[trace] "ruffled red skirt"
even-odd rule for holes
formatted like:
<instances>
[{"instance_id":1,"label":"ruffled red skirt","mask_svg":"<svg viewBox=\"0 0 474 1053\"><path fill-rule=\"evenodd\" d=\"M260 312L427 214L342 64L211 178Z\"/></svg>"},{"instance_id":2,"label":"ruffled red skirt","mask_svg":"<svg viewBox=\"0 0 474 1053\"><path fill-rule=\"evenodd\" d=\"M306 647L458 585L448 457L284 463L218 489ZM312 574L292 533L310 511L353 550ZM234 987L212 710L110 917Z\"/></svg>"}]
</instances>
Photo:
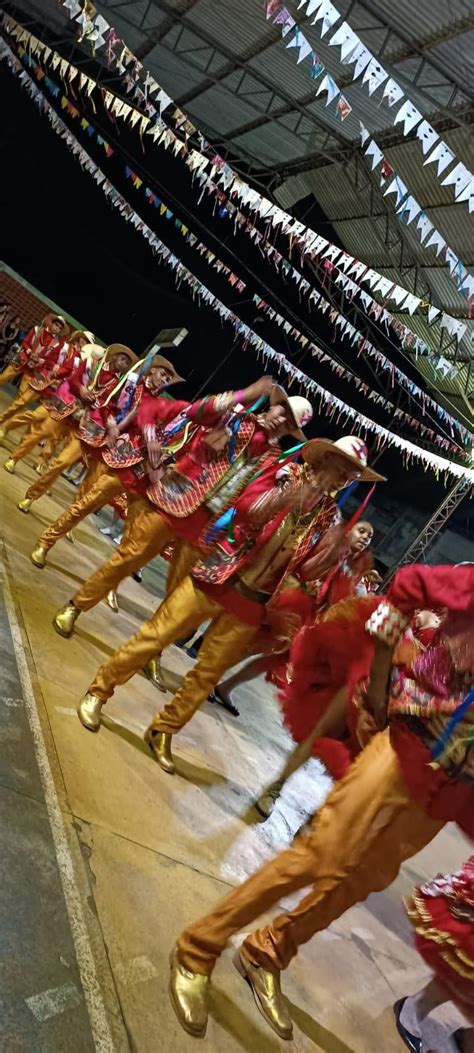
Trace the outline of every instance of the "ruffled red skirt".
<instances>
[{"instance_id":1,"label":"ruffled red skirt","mask_svg":"<svg viewBox=\"0 0 474 1053\"><path fill-rule=\"evenodd\" d=\"M416 888L406 904L407 913L415 929L415 943L420 954L455 1000L463 1002L472 1009L474 1005L474 855L457 874L439 877Z\"/></svg>"}]
</instances>

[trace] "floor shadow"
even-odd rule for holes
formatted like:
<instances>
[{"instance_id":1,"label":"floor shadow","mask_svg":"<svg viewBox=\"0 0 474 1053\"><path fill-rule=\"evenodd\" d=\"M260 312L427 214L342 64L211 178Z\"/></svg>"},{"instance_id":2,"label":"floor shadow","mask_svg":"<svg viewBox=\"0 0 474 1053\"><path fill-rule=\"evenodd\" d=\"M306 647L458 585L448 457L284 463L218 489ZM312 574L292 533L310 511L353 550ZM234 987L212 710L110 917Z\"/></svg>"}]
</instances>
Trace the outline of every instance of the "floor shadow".
<instances>
[{"instance_id":1,"label":"floor shadow","mask_svg":"<svg viewBox=\"0 0 474 1053\"><path fill-rule=\"evenodd\" d=\"M102 713L101 718L101 722L106 729L126 742L151 760L153 760L149 747L144 741L142 736L137 734L129 728L117 723L110 717Z\"/></svg>"},{"instance_id":2,"label":"floor shadow","mask_svg":"<svg viewBox=\"0 0 474 1053\"><path fill-rule=\"evenodd\" d=\"M349 1046L332 1032L329 1031L315 1020L305 1011L287 999L292 1020L297 1026L301 1032L309 1038L326 1053L357 1053L354 1047Z\"/></svg>"},{"instance_id":3,"label":"floor shadow","mask_svg":"<svg viewBox=\"0 0 474 1053\"><path fill-rule=\"evenodd\" d=\"M211 1016L220 1027L238 1043L239 1047L251 1053L275 1053L282 1048L277 1035L273 1036L271 1031L260 1030L251 1018L245 1013L219 988L212 988ZM253 998L249 990L249 1000ZM253 1003L250 1001L249 1009ZM259 1012L255 1007L255 1013Z\"/></svg>"},{"instance_id":4,"label":"floor shadow","mask_svg":"<svg viewBox=\"0 0 474 1053\"><path fill-rule=\"evenodd\" d=\"M110 646L101 638L99 638L81 629L75 629L74 635L76 636L86 643L91 645L108 657L113 655L117 649Z\"/></svg>"}]
</instances>

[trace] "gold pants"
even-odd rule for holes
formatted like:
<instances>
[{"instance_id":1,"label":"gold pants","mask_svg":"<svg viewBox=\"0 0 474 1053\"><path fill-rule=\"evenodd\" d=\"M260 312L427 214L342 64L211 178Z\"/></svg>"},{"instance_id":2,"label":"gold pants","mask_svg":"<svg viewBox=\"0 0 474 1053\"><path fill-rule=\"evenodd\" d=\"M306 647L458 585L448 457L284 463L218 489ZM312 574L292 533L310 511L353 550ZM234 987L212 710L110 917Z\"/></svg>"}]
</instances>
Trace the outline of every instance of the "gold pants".
<instances>
[{"instance_id":1,"label":"gold pants","mask_svg":"<svg viewBox=\"0 0 474 1053\"><path fill-rule=\"evenodd\" d=\"M11 402L9 406L0 416L0 426L2 426L9 420L21 411L26 406L33 402L38 401L40 394L31 387L23 375L20 385L18 396ZM15 371L15 376L17 375Z\"/></svg>"},{"instance_id":2,"label":"gold pants","mask_svg":"<svg viewBox=\"0 0 474 1053\"><path fill-rule=\"evenodd\" d=\"M30 486L26 492L25 497L36 500L48 491L56 479L69 467L82 456L82 449L79 441L72 433L70 438L60 453L54 459L50 464L47 472L37 479L35 483Z\"/></svg>"},{"instance_id":3,"label":"gold pants","mask_svg":"<svg viewBox=\"0 0 474 1053\"><path fill-rule=\"evenodd\" d=\"M229 667L239 660L257 631L255 627L245 624L229 614L196 586L192 578L188 576L169 594L153 617L141 627L138 633L120 648L100 668L89 691L105 701L113 694L115 686L125 683L153 657L169 645L199 626L202 621L211 618L212 622L205 635L197 663L184 680L180 689L174 697L154 719L152 725L155 730L175 734L188 722Z\"/></svg>"},{"instance_id":4,"label":"gold pants","mask_svg":"<svg viewBox=\"0 0 474 1053\"><path fill-rule=\"evenodd\" d=\"M93 459L90 463L85 477L79 489L76 499L57 520L53 522L39 538L37 544L43 546L49 550L60 538L65 536L76 525L91 512L108 502L110 496L115 496L122 489L113 476L108 474L104 462ZM83 511L89 492L98 489L103 478L105 480L99 500ZM51 475L51 470L40 478L42 482ZM29 497L33 489L39 489L36 485L26 492ZM107 480L109 484L110 495L107 497ZM54 463L57 464L61 458L61 453ZM71 453L68 457L68 463L70 463ZM76 451L74 451L74 460L76 457Z\"/></svg>"},{"instance_id":5,"label":"gold pants","mask_svg":"<svg viewBox=\"0 0 474 1053\"><path fill-rule=\"evenodd\" d=\"M270 924L248 936L242 944L243 953L253 964L275 973L286 968L301 946L316 933L325 929L355 903L364 901L370 893L383 890L395 879L403 862L425 847L443 827L443 822L432 819L411 800L386 729L374 737L332 792L323 807L313 820L310 833L297 839L292 845L223 899L211 913L186 929L178 939L178 957L183 966L193 972L209 975L230 937L272 907L283 897L311 884L312 888L294 910L280 915Z\"/></svg>"},{"instance_id":6,"label":"gold pants","mask_svg":"<svg viewBox=\"0 0 474 1053\"><path fill-rule=\"evenodd\" d=\"M4 370L0 372L0 386L3 386L13 381L18 377L19 371L13 364L9 364ZM24 383L26 386L26 379L23 374L19 390L21 391Z\"/></svg>"},{"instance_id":7,"label":"gold pants","mask_svg":"<svg viewBox=\"0 0 474 1053\"><path fill-rule=\"evenodd\" d=\"M6 433L19 427L24 426L36 427L40 423L48 419L48 413L47 408L41 405L32 410L28 409L16 413L14 417L10 418L6 424L4 429Z\"/></svg>"},{"instance_id":8,"label":"gold pants","mask_svg":"<svg viewBox=\"0 0 474 1053\"><path fill-rule=\"evenodd\" d=\"M44 439L50 440L56 445L60 438L63 432L63 427L61 423L53 420L49 415L45 409L46 419L41 417L34 421L28 432L23 438L21 442L17 445L11 455L15 463L21 460ZM14 418L15 422L20 415Z\"/></svg>"},{"instance_id":9,"label":"gold pants","mask_svg":"<svg viewBox=\"0 0 474 1053\"><path fill-rule=\"evenodd\" d=\"M103 599L109 591L117 588L120 582L140 569L163 550L173 537L173 531L146 498L133 495L128 491L128 510L121 542L110 559L98 568L83 584L73 598L73 603L82 611L89 610ZM123 486L119 482L116 493L123 492ZM118 477L113 477L118 483ZM90 491L89 499L93 496Z\"/></svg>"}]
</instances>

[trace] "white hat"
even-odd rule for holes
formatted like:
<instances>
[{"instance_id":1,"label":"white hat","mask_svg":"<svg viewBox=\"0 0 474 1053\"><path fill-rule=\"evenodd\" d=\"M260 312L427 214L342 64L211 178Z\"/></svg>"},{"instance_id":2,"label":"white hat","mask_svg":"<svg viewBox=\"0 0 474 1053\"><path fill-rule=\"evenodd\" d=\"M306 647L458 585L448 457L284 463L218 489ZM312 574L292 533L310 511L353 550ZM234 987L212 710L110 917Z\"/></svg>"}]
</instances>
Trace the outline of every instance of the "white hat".
<instances>
[{"instance_id":1,"label":"white hat","mask_svg":"<svg viewBox=\"0 0 474 1053\"><path fill-rule=\"evenodd\" d=\"M289 409L294 422L294 428L288 433L302 442L306 441L306 437L302 429L306 424L310 422L313 416L313 409L310 402L306 398L297 395L289 397L282 387L276 385L272 392L270 399L271 405L285 404Z\"/></svg>"},{"instance_id":2,"label":"white hat","mask_svg":"<svg viewBox=\"0 0 474 1053\"><path fill-rule=\"evenodd\" d=\"M309 441L302 452L303 459L313 465L326 453L331 452L341 454L353 466L357 467L359 471L359 480L364 481L386 481L384 477L367 466L368 454L367 446L362 439L357 436L349 435L341 438L334 442L326 439L317 439Z\"/></svg>"}]
</instances>

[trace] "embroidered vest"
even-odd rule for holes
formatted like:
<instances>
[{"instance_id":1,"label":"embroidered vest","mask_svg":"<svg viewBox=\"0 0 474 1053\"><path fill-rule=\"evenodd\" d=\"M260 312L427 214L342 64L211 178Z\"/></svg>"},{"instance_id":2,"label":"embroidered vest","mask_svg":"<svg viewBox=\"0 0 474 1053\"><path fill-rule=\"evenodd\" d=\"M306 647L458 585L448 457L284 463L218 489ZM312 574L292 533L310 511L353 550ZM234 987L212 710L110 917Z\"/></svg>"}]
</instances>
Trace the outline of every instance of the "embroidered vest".
<instances>
[{"instance_id":1,"label":"embroidered vest","mask_svg":"<svg viewBox=\"0 0 474 1053\"><path fill-rule=\"evenodd\" d=\"M201 462L190 453L188 456L193 462L186 475L181 472L178 466L169 467L161 479L147 490L148 498L161 510L178 518L184 518L191 514L223 485L239 467L239 459L244 455L255 431L255 421L249 418L242 420L237 438L233 463L229 464L228 446L218 457L207 451L205 445L201 442L198 449L200 455L205 454ZM245 477L241 485L245 485ZM231 499L235 498L234 492Z\"/></svg>"}]
</instances>

